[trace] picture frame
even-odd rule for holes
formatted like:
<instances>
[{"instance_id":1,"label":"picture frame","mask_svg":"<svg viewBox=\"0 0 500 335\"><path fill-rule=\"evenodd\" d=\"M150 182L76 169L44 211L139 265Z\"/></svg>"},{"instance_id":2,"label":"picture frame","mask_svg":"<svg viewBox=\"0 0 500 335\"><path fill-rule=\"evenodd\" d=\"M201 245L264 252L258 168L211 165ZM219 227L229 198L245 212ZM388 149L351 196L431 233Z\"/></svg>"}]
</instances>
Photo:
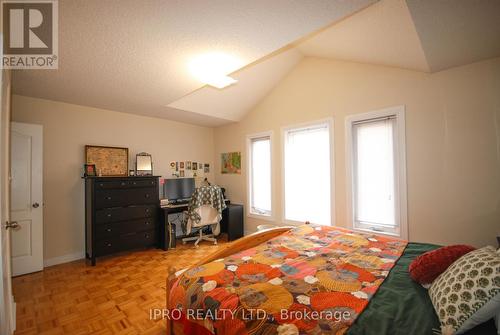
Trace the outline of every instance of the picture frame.
<instances>
[{"instance_id":1,"label":"picture frame","mask_svg":"<svg viewBox=\"0 0 500 335\"><path fill-rule=\"evenodd\" d=\"M194 171L198 170L198 166L197 162L192 162L192 170L196 170Z\"/></svg>"},{"instance_id":2,"label":"picture frame","mask_svg":"<svg viewBox=\"0 0 500 335\"><path fill-rule=\"evenodd\" d=\"M96 167L96 165L94 164L84 164L84 176L87 177L92 177L97 176Z\"/></svg>"},{"instance_id":3,"label":"picture frame","mask_svg":"<svg viewBox=\"0 0 500 335\"><path fill-rule=\"evenodd\" d=\"M94 164L96 168L96 171L99 170L99 175L106 176L128 176L129 172L129 165L128 148L122 147L115 147L92 145L85 145L85 164Z\"/></svg>"},{"instance_id":4,"label":"picture frame","mask_svg":"<svg viewBox=\"0 0 500 335\"><path fill-rule=\"evenodd\" d=\"M222 153L221 156L221 174L241 174L241 152L230 152L226 153Z\"/></svg>"}]
</instances>

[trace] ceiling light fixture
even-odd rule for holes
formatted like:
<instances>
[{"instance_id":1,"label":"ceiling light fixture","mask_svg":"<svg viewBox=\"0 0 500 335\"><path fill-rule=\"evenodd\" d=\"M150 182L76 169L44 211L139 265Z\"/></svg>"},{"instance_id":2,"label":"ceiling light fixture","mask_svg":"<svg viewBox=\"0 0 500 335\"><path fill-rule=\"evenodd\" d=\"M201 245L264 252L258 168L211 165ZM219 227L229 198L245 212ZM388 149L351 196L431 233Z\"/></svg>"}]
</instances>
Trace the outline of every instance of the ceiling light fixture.
<instances>
[{"instance_id":1,"label":"ceiling light fixture","mask_svg":"<svg viewBox=\"0 0 500 335\"><path fill-rule=\"evenodd\" d=\"M237 70L242 66L241 61L225 53L206 53L192 59L189 65L189 69L192 75L197 78L201 82L220 89L224 88L237 82L234 78L229 77L228 74Z\"/></svg>"}]
</instances>

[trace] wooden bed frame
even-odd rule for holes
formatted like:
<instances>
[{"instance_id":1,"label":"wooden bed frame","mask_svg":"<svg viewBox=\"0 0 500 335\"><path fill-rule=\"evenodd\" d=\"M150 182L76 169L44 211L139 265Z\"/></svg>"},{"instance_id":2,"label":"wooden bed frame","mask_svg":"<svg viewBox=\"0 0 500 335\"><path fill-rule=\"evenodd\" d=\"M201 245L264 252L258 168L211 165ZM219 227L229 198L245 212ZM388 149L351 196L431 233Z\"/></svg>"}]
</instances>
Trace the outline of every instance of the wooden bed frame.
<instances>
[{"instance_id":1,"label":"wooden bed frame","mask_svg":"<svg viewBox=\"0 0 500 335\"><path fill-rule=\"evenodd\" d=\"M268 229L251 234L231 243L225 247L207 256L192 266L186 269L187 270L191 268L205 264L221 258L226 257L247 249L254 247L294 228L295 227L290 226L281 227ZM166 308L169 309L169 296L172 285L176 278L175 274L179 269L169 265L167 269L168 274L166 282ZM166 335L173 335L174 333L172 322L173 321L166 317Z\"/></svg>"}]
</instances>

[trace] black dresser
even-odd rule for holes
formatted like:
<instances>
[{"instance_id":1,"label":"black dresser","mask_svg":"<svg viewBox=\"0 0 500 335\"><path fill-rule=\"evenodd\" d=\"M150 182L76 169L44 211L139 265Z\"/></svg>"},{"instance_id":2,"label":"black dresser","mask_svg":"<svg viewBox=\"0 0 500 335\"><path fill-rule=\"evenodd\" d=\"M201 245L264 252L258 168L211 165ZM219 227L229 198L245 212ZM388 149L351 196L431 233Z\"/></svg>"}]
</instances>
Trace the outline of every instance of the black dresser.
<instances>
[{"instance_id":1,"label":"black dresser","mask_svg":"<svg viewBox=\"0 0 500 335\"><path fill-rule=\"evenodd\" d=\"M158 246L159 218L159 200L158 177L153 176L149 177L85 177L85 213L86 257L91 260L92 265L95 265L96 257L131 249Z\"/></svg>"}]
</instances>

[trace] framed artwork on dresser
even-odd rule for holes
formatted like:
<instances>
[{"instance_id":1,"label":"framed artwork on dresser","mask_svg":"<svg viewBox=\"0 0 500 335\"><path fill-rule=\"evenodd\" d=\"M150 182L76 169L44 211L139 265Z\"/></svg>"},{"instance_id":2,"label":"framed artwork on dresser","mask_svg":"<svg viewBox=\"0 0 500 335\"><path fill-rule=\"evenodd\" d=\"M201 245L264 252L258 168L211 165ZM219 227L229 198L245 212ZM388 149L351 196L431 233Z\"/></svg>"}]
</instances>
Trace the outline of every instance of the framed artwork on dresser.
<instances>
[{"instance_id":1,"label":"framed artwork on dresser","mask_svg":"<svg viewBox=\"0 0 500 335\"><path fill-rule=\"evenodd\" d=\"M85 164L95 164L96 171L99 176L128 176L128 148L118 147L97 146L93 145L85 145Z\"/></svg>"}]
</instances>

